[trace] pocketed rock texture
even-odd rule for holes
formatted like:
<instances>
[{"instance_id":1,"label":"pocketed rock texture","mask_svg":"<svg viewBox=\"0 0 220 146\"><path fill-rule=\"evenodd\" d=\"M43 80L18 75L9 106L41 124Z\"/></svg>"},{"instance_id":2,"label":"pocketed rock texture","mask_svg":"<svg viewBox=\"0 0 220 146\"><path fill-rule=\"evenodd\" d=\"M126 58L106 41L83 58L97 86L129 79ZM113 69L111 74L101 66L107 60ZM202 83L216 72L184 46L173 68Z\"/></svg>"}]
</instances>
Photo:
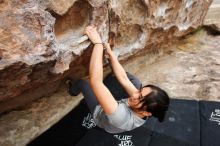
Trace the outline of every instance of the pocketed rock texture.
<instances>
[{"instance_id":1,"label":"pocketed rock texture","mask_svg":"<svg viewBox=\"0 0 220 146\"><path fill-rule=\"evenodd\" d=\"M200 26L207 12L212 0L190 0L192 1L184 0L160 0L109 0L35 0L1 0L0 3L0 113L4 112L28 103L40 97L50 95L55 92L66 77L76 79L88 75L88 68L91 51L91 46L87 37L82 34L85 27L90 24L96 25L102 37L103 41L108 41L109 37L114 44L114 52L118 55L120 60L126 60L137 52L143 49L148 50L156 50L160 47L167 47L178 38L183 36Z\"/></svg>"}]
</instances>

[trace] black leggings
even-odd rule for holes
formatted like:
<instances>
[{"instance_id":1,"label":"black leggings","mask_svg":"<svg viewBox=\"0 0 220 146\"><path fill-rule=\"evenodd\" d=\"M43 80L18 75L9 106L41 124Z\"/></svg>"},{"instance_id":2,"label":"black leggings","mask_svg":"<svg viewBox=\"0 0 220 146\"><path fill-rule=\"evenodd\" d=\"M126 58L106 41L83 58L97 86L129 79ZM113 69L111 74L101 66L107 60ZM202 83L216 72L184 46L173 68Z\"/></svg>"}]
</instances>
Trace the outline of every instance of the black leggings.
<instances>
[{"instance_id":1,"label":"black leggings","mask_svg":"<svg viewBox=\"0 0 220 146\"><path fill-rule=\"evenodd\" d=\"M91 113L93 113L94 110L96 106L97 105L99 104L97 100L95 95L94 94L88 81L82 79L77 82L77 86L81 91L84 97L86 103ZM116 78L116 77L111 74L110 74L104 79L104 83L110 91L115 99L118 100L125 98L128 98L128 94L127 93L120 84ZM129 73L127 73L127 75L129 79L137 89L139 89L141 85L141 83L139 79L133 75L132 75Z\"/></svg>"}]
</instances>

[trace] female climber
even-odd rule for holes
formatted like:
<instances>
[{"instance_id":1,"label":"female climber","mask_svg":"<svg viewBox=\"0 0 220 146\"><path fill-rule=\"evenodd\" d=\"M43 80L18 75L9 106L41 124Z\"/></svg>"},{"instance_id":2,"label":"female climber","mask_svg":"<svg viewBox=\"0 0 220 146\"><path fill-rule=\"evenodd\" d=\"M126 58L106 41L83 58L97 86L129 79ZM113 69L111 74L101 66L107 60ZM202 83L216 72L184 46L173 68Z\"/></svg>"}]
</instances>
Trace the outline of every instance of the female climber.
<instances>
[{"instance_id":1,"label":"female climber","mask_svg":"<svg viewBox=\"0 0 220 146\"><path fill-rule=\"evenodd\" d=\"M158 87L153 85L147 85L142 88L140 81L134 76L128 73L126 73L122 66L119 62L117 58L112 51L108 43L103 44L100 36L95 27L89 26L85 28L85 33L94 45L90 61L89 74L89 83L85 80L79 80L75 83L71 83L69 89L69 93L74 96L78 95L81 91L83 95L91 113L93 114L93 118L97 126L101 128L110 133L119 133L132 130L144 124L148 117L155 116L161 123L163 120L169 105L169 98L166 92ZM117 101L109 90L103 82L103 55L104 47L109 55L110 60L115 76L120 84L124 89L127 93L128 96L121 99Z\"/></svg>"}]
</instances>

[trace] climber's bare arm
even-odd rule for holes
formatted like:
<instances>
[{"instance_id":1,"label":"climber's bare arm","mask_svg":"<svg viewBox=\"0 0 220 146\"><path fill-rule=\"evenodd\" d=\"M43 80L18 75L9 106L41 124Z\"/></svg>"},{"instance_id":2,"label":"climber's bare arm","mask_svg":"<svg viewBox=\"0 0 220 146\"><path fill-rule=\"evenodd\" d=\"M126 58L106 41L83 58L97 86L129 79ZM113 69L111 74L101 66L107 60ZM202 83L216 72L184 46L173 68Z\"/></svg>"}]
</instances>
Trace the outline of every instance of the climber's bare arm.
<instances>
[{"instance_id":1,"label":"climber's bare arm","mask_svg":"<svg viewBox=\"0 0 220 146\"><path fill-rule=\"evenodd\" d=\"M113 53L111 49L109 44L107 43L104 44L104 45L106 49L109 56L112 67L117 79L127 92L130 96L133 96L134 94L139 92L137 88L133 85L127 76L127 75L124 69L120 63L119 62L117 58Z\"/></svg>"},{"instance_id":2,"label":"climber's bare arm","mask_svg":"<svg viewBox=\"0 0 220 146\"><path fill-rule=\"evenodd\" d=\"M85 29L85 32L88 36L90 40L95 44L94 46L92 54L90 61L89 73L90 79L90 84L94 93L96 96L99 103L102 107L105 113L107 114L111 114L117 109L118 105L117 101L114 98L106 86L104 85L103 80L103 45L101 44L96 44L94 43L100 43L102 42L100 37L95 27L89 26Z\"/></svg>"}]
</instances>

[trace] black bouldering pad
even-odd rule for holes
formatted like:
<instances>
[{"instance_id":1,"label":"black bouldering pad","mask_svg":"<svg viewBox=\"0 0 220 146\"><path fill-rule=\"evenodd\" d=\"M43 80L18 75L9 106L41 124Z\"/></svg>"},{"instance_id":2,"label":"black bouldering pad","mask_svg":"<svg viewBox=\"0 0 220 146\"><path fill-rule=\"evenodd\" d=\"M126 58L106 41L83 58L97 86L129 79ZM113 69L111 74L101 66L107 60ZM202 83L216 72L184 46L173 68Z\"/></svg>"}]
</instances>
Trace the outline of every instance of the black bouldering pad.
<instances>
[{"instance_id":1,"label":"black bouldering pad","mask_svg":"<svg viewBox=\"0 0 220 146\"><path fill-rule=\"evenodd\" d=\"M200 126L199 109L199 105L197 101L185 100L171 100L170 108L167 114L163 123L159 123L155 118L149 118L146 123L142 126L134 130L118 134L121 137L132 137L127 141L117 141L114 134L110 134L102 130L93 129L86 134L79 143L79 146L85 145L98 146L105 146L120 145L133 144L139 146L143 145L146 146L170 146L174 145L183 146L200 146Z\"/></svg>"},{"instance_id":2,"label":"black bouldering pad","mask_svg":"<svg viewBox=\"0 0 220 146\"><path fill-rule=\"evenodd\" d=\"M200 101L200 112L201 130L201 138L200 136L201 142L201 146L220 146L220 102L208 101Z\"/></svg>"},{"instance_id":3,"label":"black bouldering pad","mask_svg":"<svg viewBox=\"0 0 220 146\"><path fill-rule=\"evenodd\" d=\"M135 146L145 146L149 144L151 135L152 133L151 131L141 127L140 127L128 132L124 132L119 134L112 134L108 133L103 130L99 128L94 128L89 131L76 146L88 146L86 145L93 146Z\"/></svg>"},{"instance_id":4,"label":"black bouldering pad","mask_svg":"<svg viewBox=\"0 0 220 146\"><path fill-rule=\"evenodd\" d=\"M168 141L173 141L175 144L178 141L184 145L185 142L188 145L200 146L200 125L199 108L199 104L197 101L189 100L178 100L172 99L170 105L169 109L166 115L165 120L163 123L158 122L158 121L151 118L143 125L145 128L150 129L158 134L167 136L170 140ZM166 145L170 145L166 142L165 144L161 142L161 144ZM159 138L156 138L157 140L162 141L162 140L157 139Z\"/></svg>"}]
</instances>

